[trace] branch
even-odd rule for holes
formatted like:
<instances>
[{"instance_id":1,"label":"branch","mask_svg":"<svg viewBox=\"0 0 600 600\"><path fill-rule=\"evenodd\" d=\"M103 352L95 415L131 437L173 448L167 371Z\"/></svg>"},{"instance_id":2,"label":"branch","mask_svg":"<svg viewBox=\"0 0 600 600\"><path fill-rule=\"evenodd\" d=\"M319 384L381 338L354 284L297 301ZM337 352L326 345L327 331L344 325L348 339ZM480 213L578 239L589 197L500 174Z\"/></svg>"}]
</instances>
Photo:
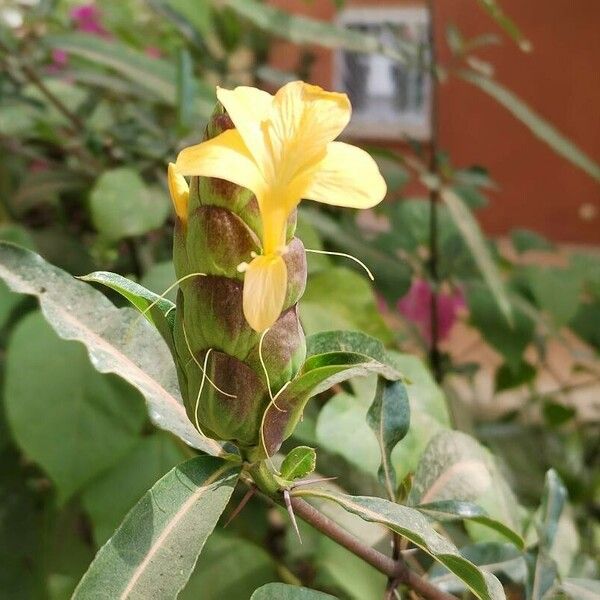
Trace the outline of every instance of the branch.
<instances>
[{"instance_id":1,"label":"branch","mask_svg":"<svg viewBox=\"0 0 600 600\"><path fill-rule=\"evenodd\" d=\"M291 503L295 513L310 525L372 566L379 571L395 581L404 584L428 600L457 600L454 596L442 591L409 569L404 562L396 561L371 547L364 544L358 539L316 509L307 502L297 497L291 496Z\"/></svg>"}]
</instances>

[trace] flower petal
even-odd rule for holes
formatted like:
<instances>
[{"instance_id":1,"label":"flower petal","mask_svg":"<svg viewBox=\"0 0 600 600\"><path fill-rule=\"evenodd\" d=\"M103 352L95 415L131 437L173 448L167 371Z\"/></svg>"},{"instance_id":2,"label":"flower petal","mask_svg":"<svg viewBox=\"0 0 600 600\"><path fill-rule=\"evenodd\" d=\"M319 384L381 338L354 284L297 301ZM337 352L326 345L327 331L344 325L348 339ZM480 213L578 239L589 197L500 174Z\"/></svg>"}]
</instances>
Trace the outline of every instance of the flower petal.
<instances>
[{"instance_id":1,"label":"flower petal","mask_svg":"<svg viewBox=\"0 0 600 600\"><path fill-rule=\"evenodd\" d=\"M217 98L225 108L246 146L260 168L265 168L265 162L270 160L266 145L266 123L270 115L273 102L273 96L267 92L256 88L245 86L239 86L232 90L217 87Z\"/></svg>"},{"instance_id":2,"label":"flower petal","mask_svg":"<svg viewBox=\"0 0 600 600\"><path fill-rule=\"evenodd\" d=\"M271 119L271 140L275 160L284 161L293 164L280 165L280 170L291 176L296 175L299 170L322 156L328 143L334 140L343 130L349 122L351 114L351 106L347 94L328 92L317 86L307 84L301 81L295 81L285 85L275 94Z\"/></svg>"},{"instance_id":3,"label":"flower petal","mask_svg":"<svg viewBox=\"0 0 600 600\"><path fill-rule=\"evenodd\" d=\"M168 168L168 185L171 197L177 217L182 221L186 223L187 219L189 193L189 187L185 179L182 174L178 172L176 165L173 163L169 163Z\"/></svg>"},{"instance_id":4,"label":"flower petal","mask_svg":"<svg viewBox=\"0 0 600 600\"><path fill-rule=\"evenodd\" d=\"M365 151L355 146L340 142L333 142L328 145L326 155L321 161L313 173L306 177L307 183L302 195L304 198L332 205L364 209L373 207L385 197L387 186L374 159Z\"/></svg>"},{"instance_id":5,"label":"flower petal","mask_svg":"<svg viewBox=\"0 0 600 600\"><path fill-rule=\"evenodd\" d=\"M276 322L283 309L287 286L287 270L283 258L278 254L271 254L258 256L252 260L245 271L243 293L243 309L245 317L251 327L258 332L263 332Z\"/></svg>"},{"instance_id":6,"label":"flower petal","mask_svg":"<svg viewBox=\"0 0 600 600\"><path fill-rule=\"evenodd\" d=\"M184 149L179 153L176 163L177 170L183 175L213 177L223 179L249 189L258 197L263 197L265 184L261 174L246 147L238 131L234 129L225 131L216 137L201 143Z\"/></svg>"}]
</instances>

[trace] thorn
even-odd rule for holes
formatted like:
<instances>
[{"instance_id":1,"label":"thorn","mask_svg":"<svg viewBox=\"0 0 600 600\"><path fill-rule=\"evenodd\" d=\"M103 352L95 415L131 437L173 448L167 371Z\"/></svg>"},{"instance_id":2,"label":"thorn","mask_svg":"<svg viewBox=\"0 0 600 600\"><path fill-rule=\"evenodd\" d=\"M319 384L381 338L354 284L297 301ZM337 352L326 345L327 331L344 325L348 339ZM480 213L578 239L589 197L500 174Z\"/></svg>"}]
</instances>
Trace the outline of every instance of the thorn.
<instances>
[{"instance_id":1,"label":"thorn","mask_svg":"<svg viewBox=\"0 0 600 600\"><path fill-rule=\"evenodd\" d=\"M246 493L242 499L239 504L234 510L227 521L224 525L224 529L236 518L246 505L255 493L255 489L251 488Z\"/></svg>"},{"instance_id":2,"label":"thorn","mask_svg":"<svg viewBox=\"0 0 600 600\"><path fill-rule=\"evenodd\" d=\"M339 477L336 476L331 477L326 477L303 480L295 482L292 486L292 488L296 488L296 487L314 484L322 482L335 480Z\"/></svg>"},{"instance_id":3,"label":"thorn","mask_svg":"<svg viewBox=\"0 0 600 600\"><path fill-rule=\"evenodd\" d=\"M283 493L285 504L292 524L301 545L302 543L302 539L298 527L292 505L289 490L284 490Z\"/></svg>"}]
</instances>

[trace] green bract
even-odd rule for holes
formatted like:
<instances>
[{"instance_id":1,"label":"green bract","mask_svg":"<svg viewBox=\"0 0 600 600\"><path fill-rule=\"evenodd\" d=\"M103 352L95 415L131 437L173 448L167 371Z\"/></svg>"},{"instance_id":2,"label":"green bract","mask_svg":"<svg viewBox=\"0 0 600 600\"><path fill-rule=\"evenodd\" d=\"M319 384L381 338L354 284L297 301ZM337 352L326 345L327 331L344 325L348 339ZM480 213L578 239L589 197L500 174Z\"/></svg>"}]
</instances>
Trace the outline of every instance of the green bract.
<instances>
[{"instance_id":1,"label":"green bract","mask_svg":"<svg viewBox=\"0 0 600 600\"><path fill-rule=\"evenodd\" d=\"M174 356L177 366L181 391L189 418L203 434L216 439L231 441L246 452L260 455L262 418L272 399L298 372L304 361L306 350L304 334L298 318L297 303L303 293L306 281L306 258L302 242L294 236L295 216L290 219L287 234L288 251L284 257L288 273L288 284L284 311L276 322L262 337L248 325L242 310L242 290L243 274L238 271L238 265L251 259L251 252L260 253L260 223L258 205L253 195L245 189L220 179L194 177L191 181L187 223L178 219L175 227L174 260L177 277L181 281L178 295L174 334ZM208 124L205 138L209 139L234 126L219 105Z\"/></svg>"}]
</instances>

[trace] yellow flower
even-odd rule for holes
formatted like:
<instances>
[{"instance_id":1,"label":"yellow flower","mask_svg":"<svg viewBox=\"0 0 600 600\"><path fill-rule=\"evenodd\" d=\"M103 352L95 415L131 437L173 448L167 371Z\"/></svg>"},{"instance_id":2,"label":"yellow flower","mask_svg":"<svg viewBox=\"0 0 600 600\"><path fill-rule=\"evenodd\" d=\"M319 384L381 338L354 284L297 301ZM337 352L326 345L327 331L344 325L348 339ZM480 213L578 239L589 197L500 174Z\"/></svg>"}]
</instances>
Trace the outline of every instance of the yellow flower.
<instances>
[{"instance_id":1,"label":"yellow flower","mask_svg":"<svg viewBox=\"0 0 600 600\"><path fill-rule=\"evenodd\" d=\"M169 163L168 168L168 183L170 194L176 214L181 221L185 223L187 220L188 205L189 197L189 187L184 177L178 171L174 163Z\"/></svg>"},{"instance_id":2,"label":"yellow flower","mask_svg":"<svg viewBox=\"0 0 600 600\"><path fill-rule=\"evenodd\" d=\"M352 145L334 141L350 121L351 107L346 94L327 92L319 87L297 81L286 84L275 95L250 87L238 87L233 90L217 88L217 96L236 127L200 144L184 149L177 158L176 168L180 175L214 177L229 181L251 190L257 198L263 226L262 255L254 257L245 270L243 297L244 314L251 327L259 332L266 330L277 320L283 308L287 284L287 270L282 256L285 252L287 220L302 198L333 205L356 208L370 208L382 200L386 192L386 186L375 162L366 152Z\"/></svg>"}]
</instances>

